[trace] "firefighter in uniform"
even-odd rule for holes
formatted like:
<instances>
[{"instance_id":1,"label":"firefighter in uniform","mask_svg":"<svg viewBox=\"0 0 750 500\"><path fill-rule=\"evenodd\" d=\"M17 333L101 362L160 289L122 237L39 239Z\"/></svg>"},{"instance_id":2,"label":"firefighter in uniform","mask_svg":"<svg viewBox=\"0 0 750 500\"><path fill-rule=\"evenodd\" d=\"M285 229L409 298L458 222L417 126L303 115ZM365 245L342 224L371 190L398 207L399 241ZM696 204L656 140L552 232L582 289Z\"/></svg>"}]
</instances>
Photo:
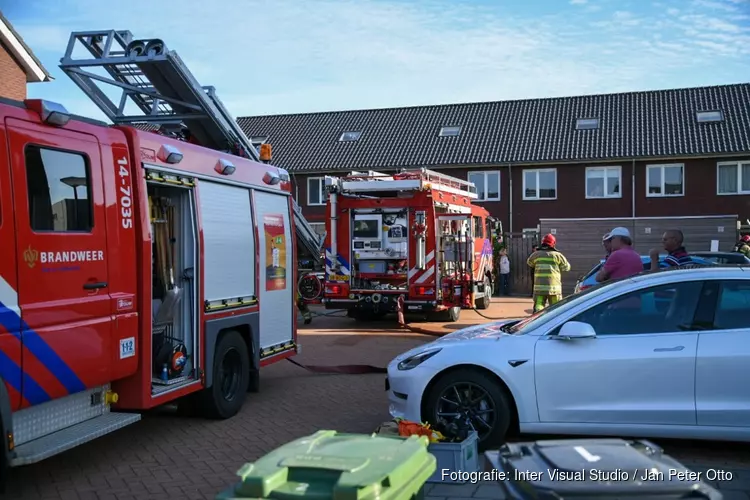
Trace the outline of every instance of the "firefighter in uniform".
<instances>
[{"instance_id":1,"label":"firefighter in uniform","mask_svg":"<svg viewBox=\"0 0 750 500\"><path fill-rule=\"evenodd\" d=\"M750 235L743 235L740 239L737 244L734 248L734 251L743 254L750 259Z\"/></svg>"},{"instance_id":2,"label":"firefighter in uniform","mask_svg":"<svg viewBox=\"0 0 750 500\"><path fill-rule=\"evenodd\" d=\"M556 238L551 234L546 234L542 240L540 247L530 255L527 261L528 266L534 271L534 282L533 286L534 306L533 310L535 313L543 309L547 304L551 305L557 303L562 297L561 273L570 271L571 267L565 256L555 248Z\"/></svg>"}]
</instances>

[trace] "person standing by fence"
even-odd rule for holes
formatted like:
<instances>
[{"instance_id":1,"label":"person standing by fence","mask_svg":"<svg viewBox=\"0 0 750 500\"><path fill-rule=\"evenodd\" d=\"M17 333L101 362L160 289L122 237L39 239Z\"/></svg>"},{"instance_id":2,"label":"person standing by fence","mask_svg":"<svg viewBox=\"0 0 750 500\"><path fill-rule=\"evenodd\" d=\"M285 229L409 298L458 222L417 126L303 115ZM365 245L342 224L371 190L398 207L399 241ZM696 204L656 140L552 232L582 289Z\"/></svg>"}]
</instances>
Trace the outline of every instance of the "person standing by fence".
<instances>
[{"instance_id":1,"label":"person standing by fence","mask_svg":"<svg viewBox=\"0 0 750 500\"><path fill-rule=\"evenodd\" d=\"M527 261L528 266L533 269L534 275L533 293L535 313L543 309L547 304L552 305L558 302L562 297L562 286L561 273L570 271L571 267L564 255L556 249L556 238L551 233L544 236L538 250L531 254Z\"/></svg>"},{"instance_id":2,"label":"person standing by fence","mask_svg":"<svg viewBox=\"0 0 750 500\"><path fill-rule=\"evenodd\" d=\"M510 263L509 259L507 255L507 251L504 247L499 253L499 262L500 294L506 296L510 295Z\"/></svg>"}]
</instances>

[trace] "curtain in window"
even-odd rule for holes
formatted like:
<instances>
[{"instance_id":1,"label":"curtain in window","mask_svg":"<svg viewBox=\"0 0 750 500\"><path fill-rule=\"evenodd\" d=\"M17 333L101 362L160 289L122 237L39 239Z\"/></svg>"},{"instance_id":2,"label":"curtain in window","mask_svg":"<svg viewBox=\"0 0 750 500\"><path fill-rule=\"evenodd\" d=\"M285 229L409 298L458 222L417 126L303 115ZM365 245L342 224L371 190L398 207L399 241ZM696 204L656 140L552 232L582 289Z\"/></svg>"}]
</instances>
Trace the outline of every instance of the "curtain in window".
<instances>
[{"instance_id":1,"label":"curtain in window","mask_svg":"<svg viewBox=\"0 0 750 500\"><path fill-rule=\"evenodd\" d=\"M738 165L720 165L719 167L718 184L718 193L738 193L737 172Z\"/></svg>"}]
</instances>

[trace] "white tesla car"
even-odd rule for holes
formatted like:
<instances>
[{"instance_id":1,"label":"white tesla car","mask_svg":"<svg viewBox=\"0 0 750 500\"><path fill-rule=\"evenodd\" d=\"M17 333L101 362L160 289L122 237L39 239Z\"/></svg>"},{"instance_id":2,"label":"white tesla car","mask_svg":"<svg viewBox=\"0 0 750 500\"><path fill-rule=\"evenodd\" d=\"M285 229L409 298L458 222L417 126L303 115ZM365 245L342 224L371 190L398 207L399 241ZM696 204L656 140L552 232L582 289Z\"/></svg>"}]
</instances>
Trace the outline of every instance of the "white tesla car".
<instances>
[{"instance_id":1,"label":"white tesla car","mask_svg":"<svg viewBox=\"0 0 750 500\"><path fill-rule=\"evenodd\" d=\"M418 421L463 420L478 430L482 450L503 443L508 430L544 434L578 434L750 441L750 267L733 266L667 270L644 274L586 290L525 319L497 321L460 330L398 356L389 364L386 386L392 416Z\"/></svg>"}]
</instances>

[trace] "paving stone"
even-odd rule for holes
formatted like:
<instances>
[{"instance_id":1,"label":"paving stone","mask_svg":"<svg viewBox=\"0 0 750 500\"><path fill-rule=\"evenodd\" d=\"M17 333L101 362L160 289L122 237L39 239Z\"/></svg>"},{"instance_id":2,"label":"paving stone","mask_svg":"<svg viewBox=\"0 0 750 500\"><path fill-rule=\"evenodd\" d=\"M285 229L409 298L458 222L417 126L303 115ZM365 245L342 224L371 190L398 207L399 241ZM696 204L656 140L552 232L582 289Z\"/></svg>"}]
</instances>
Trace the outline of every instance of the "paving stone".
<instances>
[{"instance_id":1,"label":"paving stone","mask_svg":"<svg viewBox=\"0 0 750 500\"><path fill-rule=\"evenodd\" d=\"M479 485L477 490L472 497L477 498L484 498L489 499L502 500L506 498L505 492L504 491L499 484L493 483L483 483Z\"/></svg>"},{"instance_id":2,"label":"paving stone","mask_svg":"<svg viewBox=\"0 0 750 500\"><path fill-rule=\"evenodd\" d=\"M451 497L472 497L479 487L479 485L470 483L462 484L435 483L434 488L430 491L430 495L434 496Z\"/></svg>"}]
</instances>

